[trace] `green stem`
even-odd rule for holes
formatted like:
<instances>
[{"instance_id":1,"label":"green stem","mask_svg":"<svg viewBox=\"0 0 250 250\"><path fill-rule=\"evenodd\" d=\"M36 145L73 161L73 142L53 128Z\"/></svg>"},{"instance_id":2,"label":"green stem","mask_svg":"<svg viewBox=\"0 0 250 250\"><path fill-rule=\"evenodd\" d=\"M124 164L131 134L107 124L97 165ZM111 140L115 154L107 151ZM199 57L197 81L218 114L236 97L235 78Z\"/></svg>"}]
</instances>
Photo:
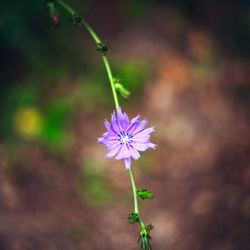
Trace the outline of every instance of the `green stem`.
<instances>
[{"instance_id":1,"label":"green stem","mask_svg":"<svg viewBox=\"0 0 250 250\"><path fill-rule=\"evenodd\" d=\"M82 20L82 23L88 31L93 38L97 44L101 43L101 41L97 35L84 19L81 16ZM59 4L69 12L72 16L73 17L79 14L68 5L62 1L61 0L57 0L58 4Z\"/></svg>"},{"instance_id":2,"label":"green stem","mask_svg":"<svg viewBox=\"0 0 250 250\"><path fill-rule=\"evenodd\" d=\"M118 98L114 84L110 65L106 56L103 54L102 56L105 66L108 76L110 83L110 84L112 91L113 97L115 104L116 108L119 107L119 103ZM84 26L88 31L98 46L98 44L102 42L94 31L82 17L82 23ZM69 12L72 15L73 19L75 15L78 15L76 11L73 10L70 6L66 4L62 1L61 0L57 0L58 4L59 4Z\"/></svg>"},{"instance_id":3,"label":"green stem","mask_svg":"<svg viewBox=\"0 0 250 250\"><path fill-rule=\"evenodd\" d=\"M83 24L90 34L97 44L97 46L100 42L101 44L101 41L97 35L93 30L83 18L82 20Z\"/></svg>"},{"instance_id":4,"label":"green stem","mask_svg":"<svg viewBox=\"0 0 250 250\"><path fill-rule=\"evenodd\" d=\"M120 107L119 106L119 103L116 91L113 80L113 78L111 70L107 57L104 55L102 55L103 60L106 68L110 83L112 91L113 97L115 104L116 108Z\"/></svg>"},{"instance_id":5,"label":"green stem","mask_svg":"<svg viewBox=\"0 0 250 250\"><path fill-rule=\"evenodd\" d=\"M103 53L102 56L104 63L108 76L110 83L110 84L112 91L114 101L116 108L119 107L119 103L118 98L114 84L110 65L107 58ZM138 206L137 195L136 191L137 191L133 174L132 169L129 169L132 186L133 194L134 199L135 213L139 214L138 215L140 225L141 225L142 228L144 225L140 217L139 212ZM102 42L94 31L88 24L84 19L82 19L82 23L87 30L95 41L97 45L100 43ZM72 15L73 19L75 16L76 15L78 15L76 11L75 11L68 5L62 1L61 0L57 0L58 5L59 4Z\"/></svg>"},{"instance_id":6,"label":"green stem","mask_svg":"<svg viewBox=\"0 0 250 250\"><path fill-rule=\"evenodd\" d=\"M138 203L137 199L137 195L136 191L137 191L134 178L132 168L128 171L130 172L130 176L131 180L133 193L134 199L135 213L137 213L139 215Z\"/></svg>"},{"instance_id":7,"label":"green stem","mask_svg":"<svg viewBox=\"0 0 250 250\"><path fill-rule=\"evenodd\" d=\"M58 3L69 12L72 16L77 15L77 12L76 12L68 5L62 1L61 0L57 0Z\"/></svg>"},{"instance_id":8,"label":"green stem","mask_svg":"<svg viewBox=\"0 0 250 250\"><path fill-rule=\"evenodd\" d=\"M144 225L140 217L139 212L138 204L137 195L136 191L137 191L136 185L135 182L133 173L132 168L128 171L130 172L130 176L132 187L134 200L135 212L138 216L141 227L144 226Z\"/></svg>"}]
</instances>

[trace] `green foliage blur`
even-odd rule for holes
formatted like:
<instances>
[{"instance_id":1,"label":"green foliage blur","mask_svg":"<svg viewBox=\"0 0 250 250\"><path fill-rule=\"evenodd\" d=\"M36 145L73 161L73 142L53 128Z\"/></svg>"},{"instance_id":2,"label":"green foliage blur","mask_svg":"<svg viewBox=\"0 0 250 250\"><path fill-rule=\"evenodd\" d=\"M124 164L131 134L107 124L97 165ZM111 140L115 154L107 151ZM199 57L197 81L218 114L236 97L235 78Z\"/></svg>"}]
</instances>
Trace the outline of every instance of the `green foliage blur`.
<instances>
[{"instance_id":1,"label":"green foliage blur","mask_svg":"<svg viewBox=\"0 0 250 250\"><path fill-rule=\"evenodd\" d=\"M60 151L70 148L72 140L72 120L77 114L77 110L83 110L90 111L102 106L104 111L113 109L113 102L108 80L102 60L95 50L95 44L88 36L87 31L75 27L70 20L70 15L60 8L60 27L55 29L45 5L41 2L27 1L20 3L14 2L3 2L2 11L0 49L3 56L1 66L3 75L1 77L1 93L0 106L2 117L0 125L0 138L10 144L22 141L35 141L42 144L52 151ZM136 103L143 86L150 75L150 62L128 59L121 62L116 59L111 49L109 56L114 75L120 76L125 86L134 94L130 103ZM71 1L73 5L77 6L78 1ZM84 3L80 6L84 11Z\"/></svg>"}]
</instances>

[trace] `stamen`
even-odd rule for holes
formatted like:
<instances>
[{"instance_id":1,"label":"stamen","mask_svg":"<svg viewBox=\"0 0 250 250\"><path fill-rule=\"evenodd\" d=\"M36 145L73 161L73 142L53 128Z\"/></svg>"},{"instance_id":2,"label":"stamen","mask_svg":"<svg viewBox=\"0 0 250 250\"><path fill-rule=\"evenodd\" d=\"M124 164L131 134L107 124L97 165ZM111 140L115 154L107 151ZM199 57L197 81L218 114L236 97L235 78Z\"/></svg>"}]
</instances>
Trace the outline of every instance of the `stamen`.
<instances>
[{"instance_id":1,"label":"stamen","mask_svg":"<svg viewBox=\"0 0 250 250\"><path fill-rule=\"evenodd\" d=\"M119 135L118 133L119 138L117 139L120 143L120 145L126 144L127 145L128 145L134 141L130 139L133 137L133 136L129 134L126 132L122 131L122 133L121 131Z\"/></svg>"}]
</instances>

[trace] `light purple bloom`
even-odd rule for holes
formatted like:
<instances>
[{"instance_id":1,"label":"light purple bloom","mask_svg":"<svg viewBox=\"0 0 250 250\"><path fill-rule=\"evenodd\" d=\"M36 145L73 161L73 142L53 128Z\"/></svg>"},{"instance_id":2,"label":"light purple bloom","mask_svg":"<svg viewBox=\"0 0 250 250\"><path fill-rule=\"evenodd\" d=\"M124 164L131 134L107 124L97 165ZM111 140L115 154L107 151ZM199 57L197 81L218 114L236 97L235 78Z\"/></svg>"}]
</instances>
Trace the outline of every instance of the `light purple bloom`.
<instances>
[{"instance_id":1,"label":"light purple bloom","mask_svg":"<svg viewBox=\"0 0 250 250\"><path fill-rule=\"evenodd\" d=\"M147 123L146 119L139 122L140 116L138 115L130 121L127 114L122 112L120 107L116 108L117 114L116 118L115 110L111 115L111 125L106 119L104 124L107 130L108 131L102 135L104 137L98 138L98 142L103 144L107 146L108 150L106 157L110 157L110 158L115 156L114 160L119 160L123 159L125 164L126 169L131 169L131 159L132 157L136 160L140 158L140 155L138 151L144 151L150 148L154 148L157 146L150 142L150 136L154 131L154 127L144 129Z\"/></svg>"}]
</instances>

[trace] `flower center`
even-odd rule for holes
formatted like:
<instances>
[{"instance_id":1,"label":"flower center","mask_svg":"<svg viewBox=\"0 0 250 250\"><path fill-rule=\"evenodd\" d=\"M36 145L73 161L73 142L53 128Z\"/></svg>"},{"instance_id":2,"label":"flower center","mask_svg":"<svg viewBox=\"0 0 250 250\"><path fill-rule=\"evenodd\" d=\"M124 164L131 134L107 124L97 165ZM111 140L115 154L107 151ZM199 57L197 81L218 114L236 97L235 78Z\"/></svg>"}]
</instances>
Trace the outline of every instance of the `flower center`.
<instances>
[{"instance_id":1,"label":"flower center","mask_svg":"<svg viewBox=\"0 0 250 250\"><path fill-rule=\"evenodd\" d=\"M121 132L121 133L117 135L119 136L118 141L119 141L121 145L126 144L128 145L129 144L133 142L134 141L130 138L134 137L132 136L131 135L126 133L127 132Z\"/></svg>"}]
</instances>

